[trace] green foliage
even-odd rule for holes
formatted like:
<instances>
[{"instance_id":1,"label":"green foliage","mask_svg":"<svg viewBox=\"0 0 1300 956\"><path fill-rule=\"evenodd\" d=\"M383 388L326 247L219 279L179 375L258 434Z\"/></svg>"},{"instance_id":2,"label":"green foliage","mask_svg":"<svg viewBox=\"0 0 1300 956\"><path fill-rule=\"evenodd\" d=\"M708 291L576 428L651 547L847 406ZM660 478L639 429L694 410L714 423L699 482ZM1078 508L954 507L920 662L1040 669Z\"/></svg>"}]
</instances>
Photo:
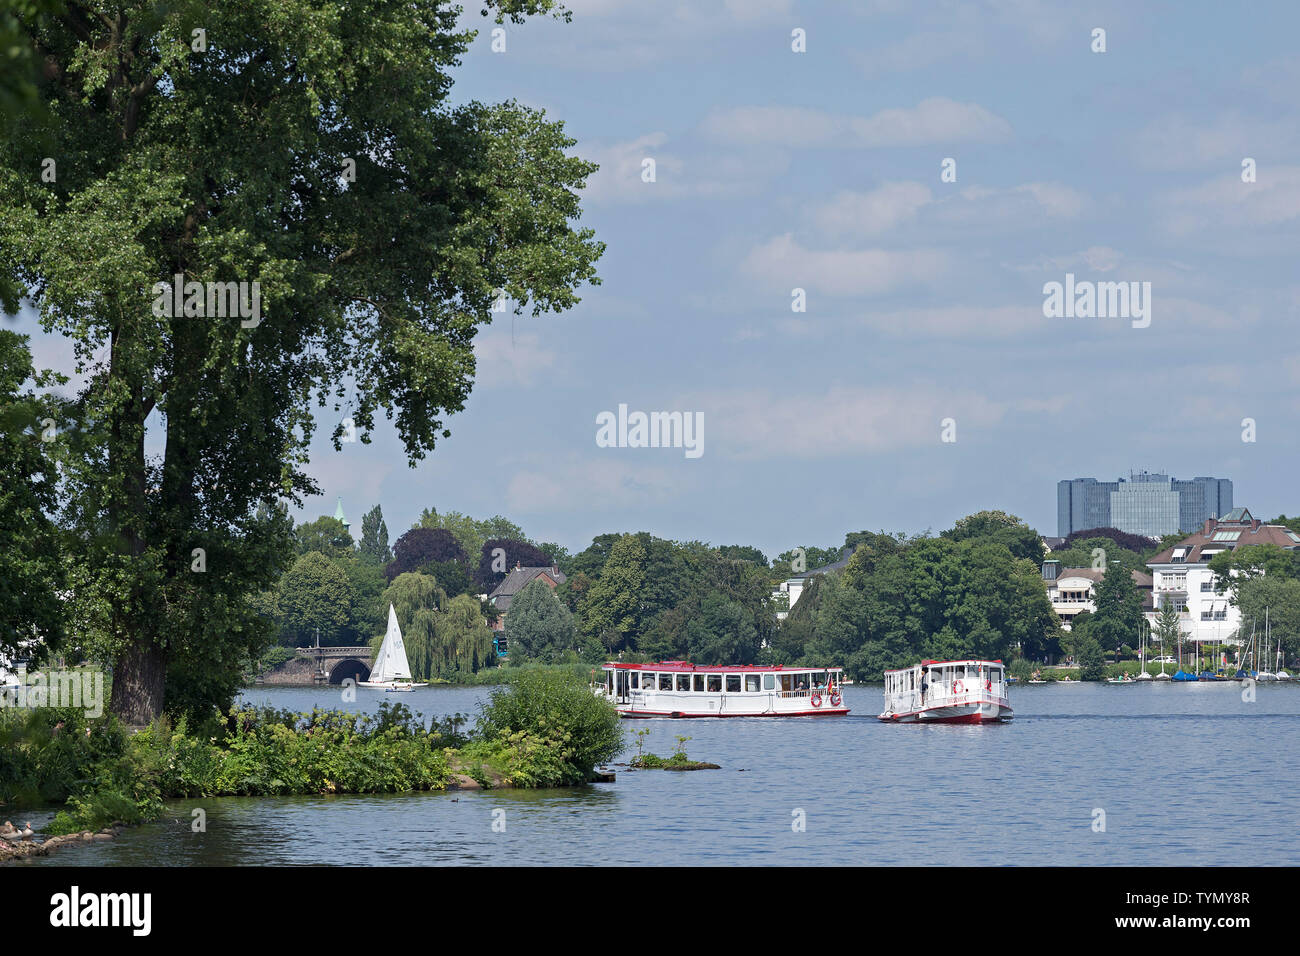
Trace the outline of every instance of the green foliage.
<instances>
[{"instance_id":1,"label":"green foliage","mask_svg":"<svg viewBox=\"0 0 1300 956\"><path fill-rule=\"evenodd\" d=\"M1284 549L1272 544L1246 545L1217 554L1210 559L1208 566L1215 574L1215 590L1235 596L1241 583L1262 575L1277 579L1288 579L1300 576L1300 552Z\"/></svg>"},{"instance_id":2,"label":"green foliage","mask_svg":"<svg viewBox=\"0 0 1300 956\"><path fill-rule=\"evenodd\" d=\"M523 541L528 540L520 527L499 514L481 521L458 511L451 511L440 515L434 507L423 510L415 527L446 530L456 537L464 553L477 561L483 550L485 542L493 538Z\"/></svg>"},{"instance_id":3,"label":"green foliage","mask_svg":"<svg viewBox=\"0 0 1300 956\"><path fill-rule=\"evenodd\" d=\"M1114 650L1124 644L1136 643L1142 623L1142 597L1132 576L1134 560L1110 555L1102 580L1097 584L1095 591L1096 610L1088 627L1088 633L1106 651Z\"/></svg>"},{"instance_id":4,"label":"green foliage","mask_svg":"<svg viewBox=\"0 0 1300 956\"><path fill-rule=\"evenodd\" d=\"M388 543L388 529L382 515L381 506L377 504L364 515L362 521L362 535L359 545L359 553L366 561L383 567L392 561L392 553Z\"/></svg>"},{"instance_id":5,"label":"green foliage","mask_svg":"<svg viewBox=\"0 0 1300 956\"><path fill-rule=\"evenodd\" d=\"M453 560L430 562L420 568L420 572L434 578L442 590L449 596L454 596L473 593L474 584L469 574L461 562Z\"/></svg>"},{"instance_id":6,"label":"green foliage","mask_svg":"<svg viewBox=\"0 0 1300 956\"><path fill-rule=\"evenodd\" d=\"M319 551L309 551L299 558L279 582L277 600L282 636L287 642L302 646L312 645L318 628L322 644L336 644L344 637L353 617L352 609L356 599L356 592L343 566Z\"/></svg>"},{"instance_id":7,"label":"green foliage","mask_svg":"<svg viewBox=\"0 0 1300 956\"><path fill-rule=\"evenodd\" d=\"M23 390L26 382L35 377L25 336L0 329L0 461L4 462L5 476L0 493L0 659L33 639L57 647L63 636L65 609L59 594L67 585L60 535L50 516L56 504L57 463L65 448L42 440L42 434L62 418L57 401ZM45 375L38 378L37 385L53 384L54 376Z\"/></svg>"},{"instance_id":8,"label":"green foliage","mask_svg":"<svg viewBox=\"0 0 1300 956\"><path fill-rule=\"evenodd\" d=\"M560 750L563 755L563 773L557 783L578 783L588 779L597 764L608 762L622 750L623 738L617 711L609 702L593 694L585 682L572 676L549 670L525 671L507 688L494 691L482 711L479 724L480 735L486 739L500 738L502 734L526 733Z\"/></svg>"},{"instance_id":9,"label":"green foliage","mask_svg":"<svg viewBox=\"0 0 1300 956\"><path fill-rule=\"evenodd\" d=\"M645 583L646 549L636 535L623 535L613 546L599 578L586 594L580 608L584 633L599 639L612 649L626 645L637 629L642 609L641 593Z\"/></svg>"},{"instance_id":10,"label":"green foliage","mask_svg":"<svg viewBox=\"0 0 1300 956\"><path fill-rule=\"evenodd\" d=\"M1103 679L1105 675L1105 653L1101 644L1087 632L1075 640L1075 659L1079 669L1079 679L1087 681L1098 681Z\"/></svg>"},{"instance_id":11,"label":"green foliage","mask_svg":"<svg viewBox=\"0 0 1300 956\"><path fill-rule=\"evenodd\" d=\"M1183 634L1178 606L1172 600L1167 600L1160 606L1153 630L1153 636L1160 646L1163 654L1171 654L1181 643Z\"/></svg>"},{"instance_id":12,"label":"green foliage","mask_svg":"<svg viewBox=\"0 0 1300 956\"><path fill-rule=\"evenodd\" d=\"M509 612L505 619L505 634L512 660L532 660L553 664L563 652L574 649L577 641L577 631L571 612L558 599L550 586L539 580L533 580L518 592L511 602Z\"/></svg>"},{"instance_id":13,"label":"green foliage","mask_svg":"<svg viewBox=\"0 0 1300 956\"><path fill-rule=\"evenodd\" d=\"M1289 661L1300 655L1300 580L1269 575L1250 577L1238 584L1234 600L1241 611L1244 620L1254 624L1257 635L1262 635L1266 619L1274 647L1279 641L1284 651L1284 659ZM1246 625L1244 637L1249 634L1250 625Z\"/></svg>"},{"instance_id":14,"label":"green foliage","mask_svg":"<svg viewBox=\"0 0 1300 956\"><path fill-rule=\"evenodd\" d=\"M0 84L0 109L36 88L37 106L0 127L0 302L28 295L46 331L68 337L78 358L99 369L74 408L84 434L65 461L66 515L78 534L75 601L88 626L79 632L115 663L113 705L134 724L146 723L162 709L175 660L189 676L213 666L238 674L265 634L249 625L249 596L272 586L291 543L275 524L254 519L260 504L301 500L320 490L304 469L319 414L340 449L345 414L366 443L380 413L393 418L409 459L418 461L450 433L444 419L463 409L473 382L475 332L490 321L500 291L533 315L572 308L604 248L578 223L581 189L595 166L574 155L562 125L515 101L491 106L452 91L452 75L475 37L458 24L460 8L427 0L398 4L383 0L217 0L204 4L122 0L106 15L0 18L6 74ZM258 284L262 316L200 318L164 308L153 287L179 274L187 281ZM553 10L551 0L491 0L484 9L503 19ZM165 448L146 452L145 422L157 411L166 423ZM205 700L173 701L198 710L223 702L225 678L206 683ZM197 56L185 40L200 22L213 46ZM44 157L62 157L54 183L35 176ZM208 574L191 573L192 549L207 550ZM356 161L355 178L340 182L346 159ZM38 42L42 75L30 79Z\"/></svg>"},{"instance_id":15,"label":"green foliage","mask_svg":"<svg viewBox=\"0 0 1300 956\"><path fill-rule=\"evenodd\" d=\"M1012 554L1009 545L1023 538L1018 526L983 514L979 521L959 522L960 534L937 538L917 538L900 545L879 539L861 543L844 572L815 576L781 626L771 646L770 662L813 665L841 663L854 678L876 680L884 669L910 665L923 658L961 658L1009 659L1017 646L1023 655L1033 658L1057 651L1059 628L1044 589L1038 564ZM981 526L992 529L986 537L975 533Z\"/></svg>"},{"instance_id":16,"label":"green foliage","mask_svg":"<svg viewBox=\"0 0 1300 956\"><path fill-rule=\"evenodd\" d=\"M1000 511L981 511L959 520L952 529L943 532L943 536L958 541L977 539L987 542L996 542L1005 546L1015 558L1029 560L1040 566L1045 555L1039 534L1016 516Z\"/></svg>"},{"instance_id":17,"label":"green foliage","mask_svg":"<svg viewBox=\"0 0 1300 956\"><path fill-rule=\"evenodd\" d=\"M468 594L449 598L432 576L407 572L397 577L383 593L381 603L384 608L393 605L401 625L408 659L415 680L429 680L458 678L495 663L491 632L481 612L481 604ZM382 640L381 634L372 639L372 647L377 650Z\"/></svg>"},{"instance_id":18,"label":"green foliage","mask_svg":"<svg viewBox=\"0 0 1300 956\"><path fill-rule=\"evenodd\" d=\"M331 516L323 516L314 521L298 525L295 531L296 544L298 555L304 555L313 551L319 552L331 558L341 558L353 554L353 539L341 520Z\"/></svg>"}]
</instances>

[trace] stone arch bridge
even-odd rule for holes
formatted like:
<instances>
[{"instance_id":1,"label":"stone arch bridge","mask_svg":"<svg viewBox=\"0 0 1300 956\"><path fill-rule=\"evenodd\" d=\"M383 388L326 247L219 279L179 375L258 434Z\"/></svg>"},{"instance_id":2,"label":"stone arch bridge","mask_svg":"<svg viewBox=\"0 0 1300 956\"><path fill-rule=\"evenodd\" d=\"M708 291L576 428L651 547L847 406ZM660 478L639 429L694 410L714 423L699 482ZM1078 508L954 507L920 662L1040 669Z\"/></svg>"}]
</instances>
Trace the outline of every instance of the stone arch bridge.
<instances>
[{"instance_id":1,"label":"stone arch bridge","mask_svg":"<svg viewBox=\"0 0 1300 956\"><path fill-rule=\"evenodd\" d=\"M373 652L369 646L299 647L293 658L273 668L259 677L257 682L266 684L308 686L320 684L341 684L348 678L358 681L368 680L373 662Z\"/></svg>"}]
</instances>

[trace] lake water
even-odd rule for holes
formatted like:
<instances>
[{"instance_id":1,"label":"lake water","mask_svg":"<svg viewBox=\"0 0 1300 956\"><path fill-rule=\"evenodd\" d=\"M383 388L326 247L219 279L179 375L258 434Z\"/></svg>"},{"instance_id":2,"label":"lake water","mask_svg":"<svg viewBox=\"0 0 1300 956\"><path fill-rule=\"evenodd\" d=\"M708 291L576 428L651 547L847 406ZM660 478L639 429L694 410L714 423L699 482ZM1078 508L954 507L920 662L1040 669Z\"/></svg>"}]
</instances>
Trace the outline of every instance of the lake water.
<instances>
[{"instance_id":1,"label":"lake water","mask_svg":"<svg viewBox=\"0 0 1300 956\"><path fill-rule=\"evenodd\" d=\"M1254 703L1243 702L1240 684L1199 684L1023 686L1012 689L1015 722L991 726L884 725L873 719L883 704L879 686L848 687L844 697L854 713L842 718L758 718L627 721L626 729L650 728L645 750L668 756L678 735L689 736L688 754L724 769L684 773L617 769L617 782L570 789L359 796L207 799L171 802L167 819L127 831L114 841L67 849L20 865L382 865L563 864L1154 865L1300 864L1300 733L1300 684L1259 685ZM244 692L249 701L302 710L314 705L369 710L393 696L362 691L356 705L343 704L336 690L258 687ZM487 689L429 688L402 695L400 701L425 714L475 713ZM205 808L207 833L190 832L193 807Z\"/></svg>"}]
</instances>

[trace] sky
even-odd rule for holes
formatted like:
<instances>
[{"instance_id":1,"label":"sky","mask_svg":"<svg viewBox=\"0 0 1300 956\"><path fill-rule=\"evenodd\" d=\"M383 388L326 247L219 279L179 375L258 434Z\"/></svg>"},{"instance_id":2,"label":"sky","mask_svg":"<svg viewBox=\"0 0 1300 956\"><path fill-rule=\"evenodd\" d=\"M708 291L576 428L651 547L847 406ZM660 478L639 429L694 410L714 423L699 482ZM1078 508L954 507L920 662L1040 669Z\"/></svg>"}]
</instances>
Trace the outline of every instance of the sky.
<instances>
[{"instance_id":1,"label":"sky","mask_svg":"<svg viewBox=\"0 0 1300 956\"><path fill-rule=\"evenodd\" d=\"M719 0L570 0L571 24L542 18L503 26L505 52L493 52L492 25L470 1L461 20L480 31L456 74L456 100L517 100L564 121L576 154L601 164L583 195L583 220L608 247L578 307L556 316L500 316L477 337L477 381L465 411L446 420L452 434L412 470L390 425L382 420L372 443L330 447L331 419L318 429L309 470L323 490L297 517L333 514L339 496L351 522L379 502L394 540L425 508L510 517L531 537L581 551L597 533L644 530L669 539L756 545L770 557L797 545L838 546L848 530L940 531L972 511L1001 508L1055 535L1057 480L1081 476L1112 480L1135 469L1232 478L1235 503L1265 517L1300 511L1296 472L1300 374L1300 146L1298 4L1098 3ZM598 415L628 411L678 411L703 418L702 451L598 445ZM1133 283L1149 291L1149 315L1045 316L1045 283ZM24 314L13 328L32 334L36 365L70 371L71 349Z\"/></svg>"}]
</instances>

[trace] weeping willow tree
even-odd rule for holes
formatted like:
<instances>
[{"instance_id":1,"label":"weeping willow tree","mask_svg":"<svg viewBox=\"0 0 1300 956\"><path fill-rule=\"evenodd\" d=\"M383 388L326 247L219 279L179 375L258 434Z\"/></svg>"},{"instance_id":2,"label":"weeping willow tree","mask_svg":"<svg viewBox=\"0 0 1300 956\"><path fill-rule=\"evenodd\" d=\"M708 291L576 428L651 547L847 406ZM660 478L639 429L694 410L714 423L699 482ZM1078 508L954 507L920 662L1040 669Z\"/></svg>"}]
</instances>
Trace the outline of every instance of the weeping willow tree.
<instances>
[{"instance_id":1,"label":"weeping willow tree","mask_svg":"<svg viewBox=\"0 0 1300 956\"><path fill-rule=\"evenodd\" d=\"M467 594L449 598L433 576L413 572L400 574L382 594L382 606L393 604L401 627L413 678L419 680L451 677L459 673L471 673L494 661L491 631L483 617L478 601ZM383 639L381 634L372 640L371 645L376 652Z\"/></svg>"}]
</instances>

